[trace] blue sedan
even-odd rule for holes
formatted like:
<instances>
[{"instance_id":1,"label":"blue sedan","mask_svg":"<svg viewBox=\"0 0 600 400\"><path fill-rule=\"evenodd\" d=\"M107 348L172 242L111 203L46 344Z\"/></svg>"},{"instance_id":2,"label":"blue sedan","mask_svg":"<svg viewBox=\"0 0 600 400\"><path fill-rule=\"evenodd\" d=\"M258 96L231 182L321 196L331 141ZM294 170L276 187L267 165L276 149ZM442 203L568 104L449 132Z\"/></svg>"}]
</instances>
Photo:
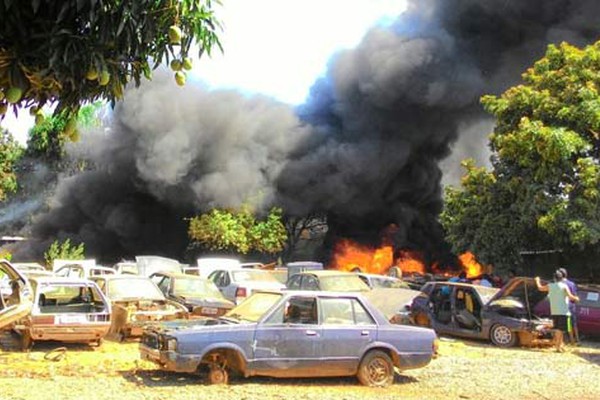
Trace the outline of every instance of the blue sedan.
<instances>
[{"instance_id":1,"label":"blue sedan","mask_svg":"<svg viewBox=\"0 0 600 400\"><path fill-rule=\"evenodd\" d=\"M362 384L370 386L387 386L393 382L395 369L402 370L425 367L436 353L437 339L434 330L413 326L393 325L360 294L306 291L262 292L255 294L223 316L196 321L166 323L161 326L153 326L144 332L140 345L141 358L155 362L164 370L179 372L200 373L206 376L209 383L227 383L231 371L247 377L257 375L276 377L304 377L357 376Z\"/></svg>"}]
</instances>

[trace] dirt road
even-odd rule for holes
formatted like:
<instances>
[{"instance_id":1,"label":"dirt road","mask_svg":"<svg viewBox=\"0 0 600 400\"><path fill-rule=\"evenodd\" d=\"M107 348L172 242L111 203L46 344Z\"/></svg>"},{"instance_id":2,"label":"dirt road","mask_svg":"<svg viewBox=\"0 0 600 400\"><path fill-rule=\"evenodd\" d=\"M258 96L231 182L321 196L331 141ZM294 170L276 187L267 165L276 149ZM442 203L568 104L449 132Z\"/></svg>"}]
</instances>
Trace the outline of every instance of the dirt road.
<instances>
[{"instance_id":1,"label":"dirt road","mask_svg":"<svg viewBox=\"0 0 600 400\"><path fill-rule=\"evenodd\" d=\"M65 354L56 356L55 361L45 359L46 353L61 344L37 344L31 353L0 352L0 400L25 399L119 399L123 400L146 399L212 399L216 400L237 399L337 399L445 399L600 399L600 342L585 341L582 346L570 348L566 353L557 353L550 349L500 349L485 343L442 338L439 358L423 369L404 372L398 376L394 385L383 389L376 389L360 386L355 378L315 379L294 379L244 378L233 379L229 386L208 386L194 376L161 372L153 365L138 359L137 342L121 344L107 341L97 349L82 345L67 345Z\"/></svg>"}]
</instances>

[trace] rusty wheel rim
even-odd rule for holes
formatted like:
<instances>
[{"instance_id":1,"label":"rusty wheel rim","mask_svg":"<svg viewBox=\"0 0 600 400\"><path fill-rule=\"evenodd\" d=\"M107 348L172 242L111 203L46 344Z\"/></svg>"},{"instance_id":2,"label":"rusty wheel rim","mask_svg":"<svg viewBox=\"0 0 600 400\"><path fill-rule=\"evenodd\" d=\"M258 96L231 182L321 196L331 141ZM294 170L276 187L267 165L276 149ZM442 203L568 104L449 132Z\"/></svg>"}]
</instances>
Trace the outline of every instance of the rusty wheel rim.
<instances>
[{"instance_id":1,"label":"rusty wheel rim","mask_svg":"<svg viewBox=\"0 0 600 400\"><path fill-rule=\"evenodd\" d=\"M370 381L376 384L382 384L386 382L389 376L389 367L387 362L379 357L374 359L368 364L367 369L367 373Z\"/></svg>"}]
</instances>

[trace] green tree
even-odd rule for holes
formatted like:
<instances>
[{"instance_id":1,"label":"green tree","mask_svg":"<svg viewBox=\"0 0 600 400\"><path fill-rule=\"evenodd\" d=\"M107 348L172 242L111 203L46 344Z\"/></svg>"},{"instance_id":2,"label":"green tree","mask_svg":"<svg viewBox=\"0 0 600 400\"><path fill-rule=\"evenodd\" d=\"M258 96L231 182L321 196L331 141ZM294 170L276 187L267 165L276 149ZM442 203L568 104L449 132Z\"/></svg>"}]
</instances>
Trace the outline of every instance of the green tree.
<instances>
[{"instance_id":1,"label":"green tree","mask_svg":"<svg viewBox=\"0 0 600 400\"><path fill-rule=\"evenodd\" d=\"M0 202L4 201L8 194L15 192L17 189L17 180L15 172L15 167L17 162L21 157L23 153L23 148L18 144L7 130L0 128Z\"/></svg>"},{"instance_id":2,"label":"green tree","mask_svg":"<svg viewBox=\"0 0 600 400\"><path fill-rule=\"evenodd\" d=\"M204 246L211 250L236 251L243 254L250 252L256 252L270 254L281 252L287 238L285 227L282 221L282 209L272 208L264 220L257 220L249 206L244 206L239 210L230 210L214 209L207 213L194 217L190 221L188 233L191 240Z\"/></svg>"},{"instance_id":3,"label":"green tree","mask_svg":"<svg viewBox=\"0 0 600 400\"><path fill-rule=\"evenodd\" d=\"M122 97L124 85L131 80L138 86L142 77L150 78L152 72L161 62L175 60L170 64L175 71L178 83L186 79L183 70L191 68L189 53L193 44L198 46L200 55L220 45L217 33L221 26L214 16L214 4L218 4L219 0L35 0L29 1L5 0L0 3L0 110L5 111L7 104L14 105L14 109L32 107L34 113L44 104L57 102L56 115L65 111L69 114L78 110L80 104L102 99L114 102Z\"/></svg>"},{"instance_id":4,"label":"green tree","mask_svg":"<svg viewBox=\"0 0 600 400\"><path fill-rule=\"evenodd\" d=\"M85 247L83 242L78 245L71 244L70 239L66 239L61 243L60 241L56 240L52 243L48 249L44 254L44 258L47 266L51 268L52 264L55 259L81 260L85 258Z\"/></svg>"},{"instance_id":5,"label":"green tree","mask_svg":"<svg viewBox=\"0 0 600 400\"><path fill-rule=\"evenodd\" d=\"M598 243L600 236L600 42L582 49L564 43L559 46L549 45L545 56L523 74L523 83L508 90L500 96L483 96L482 104L497 120L496 127L490 137L492 171L473 167L472 162L465 162L467 172L462 181L461 189L451 187L446 190L445 209L440 218L455 251L472 250L485 262L507 265L520 260L520 252L526 249L583 248Z\"/></svg>"}]
</instances>

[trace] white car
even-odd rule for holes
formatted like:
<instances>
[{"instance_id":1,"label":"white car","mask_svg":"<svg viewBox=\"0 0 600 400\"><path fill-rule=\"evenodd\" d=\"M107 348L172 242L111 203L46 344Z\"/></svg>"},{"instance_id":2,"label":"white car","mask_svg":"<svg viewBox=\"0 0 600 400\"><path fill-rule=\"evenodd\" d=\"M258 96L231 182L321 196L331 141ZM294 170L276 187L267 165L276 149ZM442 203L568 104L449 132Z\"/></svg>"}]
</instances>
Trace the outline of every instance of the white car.
<instances>
[{"instance_id":1,"label":"white car","mask_svg":"<svg viewBox=\"0 0 600 400\"><path fill-rule=\"evenodd\" d=\"M280 282L269 272L265 270L249 269L243 267L238 269L221 269L213 271L208 277L209 280L213 281L226 298L238 304L247 297L257 290L280 290L285 289L285 285Z\"/></svg>"}]
</instances>

